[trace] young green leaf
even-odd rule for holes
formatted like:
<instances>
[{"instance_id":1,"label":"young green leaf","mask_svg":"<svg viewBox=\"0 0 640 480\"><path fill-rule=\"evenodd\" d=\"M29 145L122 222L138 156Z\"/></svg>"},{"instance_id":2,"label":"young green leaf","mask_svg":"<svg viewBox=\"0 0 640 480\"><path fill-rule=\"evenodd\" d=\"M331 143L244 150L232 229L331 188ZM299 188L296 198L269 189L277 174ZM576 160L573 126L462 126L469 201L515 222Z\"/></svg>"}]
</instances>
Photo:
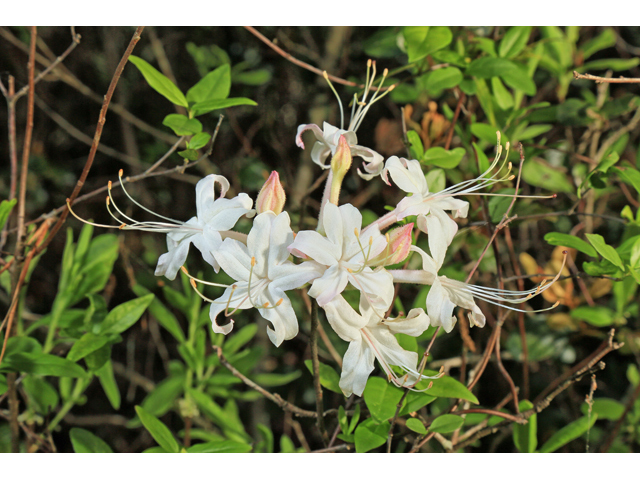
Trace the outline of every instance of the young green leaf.
<instances>
[{"instance_id":1,"label":"young green leaf","mask_svg":"<svg viewBox=\"0 0 640 480\"><path fill-rule=\"evenodd\" d=\"M229 64L224 64L206 75L201 80L188 90L186 98L189 103L194 104L209 100L216 100L225 99L229 96L231 84L231 72Z\"/></svg>"},{"instance_id":2,"label":"young green leaf","mask_svg":"<svg viewBox=\"0 0 640 480\"><path fill-rule=\"evenodd\" d=\"M342 394L342 391L339 386L339 382L340 378L337 372L331 367L319 361L320 384L325 388L338 394ZM310 373L313 374L313 370L312 361L309 359L304 362Z\"/></svg>"},{"instance_id":3,"label":"young green leaf","mask_svg":"<svg viewBox=\"0 0 640 480\"><path fill-rule=\"evenodd\" d=\"M532 28L531 26L513 26L506 32L501 41L498 50L498 56L506 58L512 58L518 55L525 47L529 38Z\"/></svg>"},{"instance_id":4,"label":"young green leaf","mask_svg":"<svg viewBox=\"0 0 640 480\"><path fill-rule=\"evenodd\" d=\"M94 372L98 378L101 385L110 403L115 410L119 410L121 402L121 397L115 378L111 361L109 360L99 369Z\"/></svg>"},{"instance_id":5,"label":"young green leaf","mask_svg":"<svg viewBox=\"0 0 640 480\"><path fill-rule=\"evenodd\" d=\"M618 253L614 248L607 244L602 236L597 234L586 234L589 241L601 256L610 262L614 265L622 269L624 268L622 262Z\"/></svg>"},{"instance_id":6,"label":"young green leaf","mask_svg":"<svg viewBox=\"0 0 640 480\"><path fill-rule=\"evenodd\" d=\"M479 402L475 395L468 390L464 385L457 380L449 376L445 375L441 377L433 380L423 380L419 382L416 388L421 389L427 388L427 387L431 381L433 386L424 392L429 396L435 397L458 398L467 400L478 405ZM439 372L429 370L425 370L423 375L434 376Z\"/></svg>"},{"instance_id":7,"label":"young green leaf","mask_svg":"<svg viewBox=\"0 0 640 480\"><path fill-rule=\"evenodd\" d=\"M540 453L548 453L553 452L575 439L586 433L593 425L599 416L592 412L591 417L585 416L567 425L558 431L549 438L540 449Z\"/></svg>"},{"instance_id":8,"label":"young green leaf","mask_svg":"<svg viewBox=\"0 0 640 480\"><path fill-rule=\"evenodd\" d=\"M140 71L151 87L170 101L175 104L188 108L188 103L186 98L176 85L168 78L157 70L142 58L132 55L128 58Z\"/></svg>"},{"instance_id":9,"label":"young green leaf","mask_svg":"<svg viewBox=\"0 0 640 480\"><path fill-rule=\"evenodd\" d=\"M604 327L612 325L615 319L615 312L608 308L603 306L593 305L595 306L583 306L572 309L570 314L572 318L582 320L596 327Z\"/></svg>"},{"instance_id":10,"label":"young green leaf","mask_svg":"<svg viewBox=\"0 0 640 480\"><path fill-rule=\"evenodd\" d=\"M12 199L11 201L3 200L0 204L0 230L3 228L13 208L17 204L17 199Z\"/></svg>"},{"instance_id":11,"label":"young green leaf","mask_svg":"<svg viewBox=\"0 0 640 480\"><path fill-rule=\"evenodd\" d=\"M248 98L240 97L236 98L219 99L207 100L194 104L191 109L196 117L212 111L242 105L257 106L256 102Z\"/></svg>"},{"instance_id":12,"label":"young green leaf","mask_svg":"<svg viewBox=\"0 0 640 480\"><path fill-rule=\"evenodd\" d=\"M103 335L122 333L133 325L142 315L154 298L154 294L150 294L143 297L128 301L118 306L111 310L103 322L100 328L100 334Z\"/></svg>"},{"instance_id":13,"label":"young green leaf","mask_svg":"<svg viewBox=\"0 0 640 480\"><path fill-rule=\"evenodd\" d=\"M455 67L447 67L434 70L420 77L420 83L426 91L433 95L438 95L442 90L454 88L462 81L463 75L459 69Z\"/></svg>"},{"instance_id":14,"label":"young green leaf","mask_svg":"<svg viewBox=\"0 0 640 480\"><path fill-rule=\"evenodd\" d=\"M5 357L0 365L0 372L13 372L28 373L45 376L49 375L63 377L84 377L86 373L80 366L75 363L63 358L54 355L38 353L16 353Z\"/></svg>"},{"instance_id":15,"label":"young green leaf","mask_svg":"<svg viewBox=\"0 0 640 480\"><path fill-rule=\"evenodd\" d=\"M406 426L411 430L419 434L423 435L427 433L427 430L424 425L419 419L415 418L409 418L406 422Z\"/></svg>"},{"instance_id":16,"label":"young green leaf","mask_svg":"<svg viewBox=\"0 0 640 480\"><path fill-rule=\"evenodd\" d=\"M389 422L386 421L381 424L377 424L371 417L360 424L355 431L355 444L357 453L364 453L380 446L386 442L390 426Z\"/></svg>"},{"instance_id":17,"label":"young green leaf","mask_svg":"<svg viewBox=\"0 0 640 480\"><path fill-rule=\"evenodd\" d=\"M139 406L135 406L135 410L142 423L157 443L166 451L170 453L179 453L180 448L168 427L154 416L141 407Z\"/></svg>"},{"instance_id":18,"label":"young green leaf","mask_svg":"<svg viewBox=\"0 0 640 480\"><path fill-rule=\"evenodd\" d=\"M617 421L623 414L625 409L625 405L619 401L611 398L598 398L593 401L592 411L591 415L596 414L600 420L604 420ZM581 412L586 416L588 416L589 405L586 402L581 404Z\"/></svg>"},{"instance_id":19,"label":"young green leaf","mask_svg":"<svg viewBox=\"0 0 640 480\"><path fill-rule=\"evenodd\" d=\"M551 245L573 248L592 257L597 258L597 252L593 247L583 240L572 235L555 232L549 232L543 238Z\"/></svg>"},{"instance_id":20,"label":"young green leaf","mask_svg":"<svg viewBox=\"0 0 640 480\"><path fill-rule=\"evenodd\" d=\"M177 136L193 135L201 133L203 128L202 124L199 120L191 118L191 119L184 115L180 114L169 114L164 119L162 123L173 130Z\"/></svg>"},{"instance_id":21,"label":"young green leaf","mask_svg":"<svg viewBox=\"0 0 640 480\"><path fill-rule=\"evenodd\" d=\"M208 143L211 138L211 135L205 132L203 132L193 136L188 142L188 148L190 149L197 150L204 147Z\"/></svg>"},{"instance_id":22,"label":"young green leaf","mask_svg":"<svg viewBox=\"0 0 640 480\"><path fill-rule=\"evenodd\" d=\"M448 27L440 26L429 27L419 26L411 26L403 28L403 34L410 63L415 62L438 50L442 49L451 43L453 37L451 31Z\"/></svg>"},{"instance_id":23,"label":"young green leaf","mask_svg":"<svg viewBox=\"0 0 640 480\"><path fill-rule=\"evenodd\" d=\"M187 453L246 453L252 451L252 446L246 443L239 442L235 441L225 440L223 441L214 441L196 444L186 449Z\"/></svg>"},{"instance_id":24,"label":"young green leaf","mask_svg":"<svg viewBox=\"0 0 640 480\"><path fill-rule=\"evenodd\" d=\"M434 419L429 428L430 432L445 433L450 433L456 430L462 426L464 422L464 420L461 416L457 415L449 414L441 415Z\"/></svg>"},{"instance_id":25,"label":"young green leaf","mask_svg":"<svg viewBox=\"0 0 640 480\"><path fill-rule=\"evenodd\" d=\"M394 416L398 403L402 397L403 393L400 389L381 377L370 377L367 382L363 395L364 400L373 418L379 423L390 419Z\"/></svg>"},{"instance_id":26,"label":"young green leaf","mask_svg":"<svg viewBox=\"0 0 640 480\"><path fill-rule=\"evenodd\" d=\"M90 333L86 333L75 342L67 355L67 359L73 362L76 362L91 353L99 349L108 343L110 340L109 336L101 336Z\"/></svg>"},{"instance_id":27,"label":"young green leaf","mask_svg":"<svg viewBox=\"0 0 640 480\"><path fill-rule=\"evenodd\" d=\"M167 309L161 301L156 298L149 304L149 311L162 327L166 329L176 340L181 343L185 341L185 336L175 315L171 311ZM151 292L140 284L133 285L133 290L140 298L151 293Z\"/></svg>"},{"instance_id":28,"label":"young green leaf","mask_svg":"<svg viewBox=\"0 0 640 480\"><path fill-rule=\"evenodd\" d=\"M113 453L111 447L101 439L89 431L81 428L72 428L69 433L73 448L75 453Z\"/></svg>"},{"instance_id":29,"label":"young green leaf","mask_svg":"<svg viewBox=\"0 0 640 480\"><path fill-rule=\"evenodd\" d=\"M516 448L522 453L532 453L535 451L537 444L537 413L528 418L528 423L523 425L519 424L513 424L513 438ZM533 408L533 404L527 400L522 400L519 404L519 408L522 413Z\"/></svg>"},{"instance_id":30,"label":"young green leaf","mask_svg":"<svg viewBox=\"0 0 640 480\"><path fill-rule=\"evenodd\" d=\"M461 161L465 154L464 148L459 147L448 151L441 147L432 147L426 151L421 161L422 164L447 169L455 168Z\"/></svg>"}]
</instances>

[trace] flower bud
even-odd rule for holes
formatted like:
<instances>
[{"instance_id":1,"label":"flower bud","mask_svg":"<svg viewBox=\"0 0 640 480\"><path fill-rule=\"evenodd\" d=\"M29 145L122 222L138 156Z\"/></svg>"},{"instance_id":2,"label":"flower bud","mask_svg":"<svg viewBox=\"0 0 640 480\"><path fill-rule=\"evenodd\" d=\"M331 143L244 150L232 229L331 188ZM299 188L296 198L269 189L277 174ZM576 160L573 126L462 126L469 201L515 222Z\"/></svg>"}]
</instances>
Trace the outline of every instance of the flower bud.
<instances>
[{"instance_id":1,"label":"flower bud","mask_svg":"<svg viewBox=\"0 0 640 480\"><path fill-rule=\"evenodd\" d=\"M340 135L338 145L336 151L331 160L331 165L332 177L330 195L329 201L338 206L338 200L341 187L344 178L351 166L352 162L352 156L350 147L344 135Z\"/></svg>"},{"instance_id":2,"label":"flower bud","mask_svg":"<svg viewBox=\"0 0 640 480\"><path fill-rule=\"evenodd\" d=\"M268 211L271 211L277 215L281 213L285 204L286 196L283 188L280 182L278 173L273 170L271 174L260 191L257 198L256 205L256 209L258 214Z\"/></svg>"},{"instance_id":3,"label":"flower bud","mask_svg":"<svg viewBox=\"0 0 640 480\"><path fill-rule=\"evenodd\" d=\"M371 266L385 265L383 266L393 265L401 262L407 258L412 244L412 231L415 223L411 223L391 230L388 234L388 247L368 264Z\"/></svg>"}]
</instances>

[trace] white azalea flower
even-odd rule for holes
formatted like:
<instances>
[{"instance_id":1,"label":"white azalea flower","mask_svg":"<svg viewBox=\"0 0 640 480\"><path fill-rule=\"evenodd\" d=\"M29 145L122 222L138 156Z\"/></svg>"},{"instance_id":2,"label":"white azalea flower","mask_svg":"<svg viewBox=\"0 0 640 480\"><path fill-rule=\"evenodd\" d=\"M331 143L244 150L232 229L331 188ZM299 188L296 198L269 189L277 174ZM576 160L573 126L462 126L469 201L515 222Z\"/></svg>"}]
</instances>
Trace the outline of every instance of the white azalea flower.
<instances>
[{"instance_id":1,"label":"white azalea flower","mask_svg":"<svg viewBox=\"0 0 640 480\"><path fill-rule=\"evenodd\" d=\"M271 322L273 328L268 328L267 332L272 342L278 347L284 340L292 339L298 332L297 318L289 300L284 292L301 286L323 273L313 261L297 265L288 260L289 252L287 248L293 240L293 235L288 214L284 212L277 215L270 211L257 215L245 245L237 240L226 238L214 253L216 259L224 271L237 282L226 289L222 296L215 300L210 307L210 314L213 330L217 333L227 334L232 330L234 321L220 326L217 321L218 314L226 310L227 314L238 309L257 308L262 317Z\"/></svg>"},{"instance_id":2,"label":"white azalea flower","mask_svg":"<svg viewBox=\"0 0 640 480\"><path fill-rule=\"evenodd\" d=\"M393 90L393 85L382 93L381 88L387 73L385 69L377 90L373 94L370 100L366 101L373 85L376 72L375 62L368 61L367 68L367 77L362 98L358 99L357 93L354 97L350 123L344 130L344 113L342 103L336 91L325 72L324 76L338 100L341 113L341 128L336 127L324 122L322 131L316 124L304 124L299 126L296 137L296 145L304 149L304 143L301 136L304 131L311 130L314 134L317 140L312 149L311 156L312 160L321 167L325 169L330 167L325 164L327 157L335 155L340 135L344 136L351 150L352 156L358 156L364 159L363 167L365 172L358 170L358 174L365 180L370 180L382 172L384 158L372 149L358 145L356 133L363 119L371 105L388 93ZM371 75L369 75L371 67L373 67Z\"/></svg>"},{"instance_id":3,"label":"white azalea flower","mask_svg":"<svg viewBox=\"0 0 640 480\"><path fill-rule=\"evenodd\" d=\"M498 140L496 155L490 167L478 177L471 180L464 181L439 192L431 193L418 160L410 160L393 156L388 159L382 172L382 178L390 186L389 174L396 185L404 191L410 194L399 202L395 211L398 220L413 215L418 215L417 222L418 228L428 233L424 217L432 213L450 211L455 218L467 218L469 203L454 197L462 195L474 195L476 191L500 182L513 178L510 174L510 168L505 176L497 178L501 168L491 177L486 177L498 164L502 151L499 132L497 132ZM449 219L448 224L442 224L442 227L447 229L447 236L452 239L457 230L457 225L453 219ZM507 143L507 157L509 145Z\"/></svg>"},{"instance_id":4,"label":"white azalea flower","mask_svg":"<svg viewBox=\"0 0 640 480\"><path fill-rule=\"evenodd\" d=\"M423 270L391 270L395 282L432 285L426 300L426 309L433 326L442 326L447 333L452 330L456 322L456 317L452 315L455 306L470 310L468 317L471 326L484 327L486 320L485 316L475 302L476 298L492 304L516 311L524 311L510 305L523 303L547 289L559 278L560 273L549 283L540 285L536 288L520 292L516 292L500 289L478 286L450 279L443 275L439 276L438 272L443 263L441 259L437 261L417 246L412 246L411 250L419 253L423 261ZM551 307L537 311L545 311L554 308L558 303Z\"/></svg>"},{"instance_id":5,"label":"white azalea flower","mask_svg":"<svg viewBox=\"0 0 640 480\"><path fill-rule=\"evenodd\" d=\"M398 386L410 388L421 379L432 378L420 374L417 370L418 354L404 350L399 344L394 334L403 333L414 336L422 334L430 325L429 318L422 309L412 309L407 317L393 319L383 319L384 311L376 311L362 295L360 301L360 315L355 311L341 295L337 295L333 300L324 306L328 321L339 336L350 343L343 360L342 372L339 384L345 396L349 397L352 393L361 396L363 392L368 378L374 368L374 360L377 359L389 380ZM399 366L407 373L400 377L392 370L391 365Z\"/></svg>"},{"instance_id":6,"label":"white azalea flower","mask_svg":"<svg viewBox=\"0 0 640 480\"><path fill-rule=\"evenodd\" d=\"M358 289L372 304L378 306L389 305L393 296L393 280L390 273L381 267L375 270L368 266L368 261L372 260L385 250L387 243L385 237L381 235L377 227L367 229L361 233L362 215L354 206L347 204L338 207L328 202L322 212L324 229L328 233L326 237L315 231L300 231L288 249L295 255L304 258L309 258L324 268L322 276L315 278L308 293L315 298L320 306L324 306L344 290L348 282Z\"/></svg>"},{"instance_id":7,"label":"white azalea flower","mask_svg":"<svg viewBox=\"0 0 640 480\"><path fill-rule=\"evenodd\" d=\"M209 175L198 182L196 186L196 209L197 215L184 223L169 219L174 224L153 223L153 225L144 222L125 227L127 229L166 231L168 252L159 257L155 275L163 275L172 280L176 277L177 272L186 260L190 243L199 249L205 261L214 267L217 273L220 268L212 253L219 248L222 243L221 233L232 229L240 217L244 215L251 216L255 213L251 210L253 203L250 197L246 193L241 193L236 197L229 199L223 198L229 187L229 182L223 176L215 175ZM221 188L220 196L216 200L214 188L217 182Z\"/></svg>"}]
</instances>

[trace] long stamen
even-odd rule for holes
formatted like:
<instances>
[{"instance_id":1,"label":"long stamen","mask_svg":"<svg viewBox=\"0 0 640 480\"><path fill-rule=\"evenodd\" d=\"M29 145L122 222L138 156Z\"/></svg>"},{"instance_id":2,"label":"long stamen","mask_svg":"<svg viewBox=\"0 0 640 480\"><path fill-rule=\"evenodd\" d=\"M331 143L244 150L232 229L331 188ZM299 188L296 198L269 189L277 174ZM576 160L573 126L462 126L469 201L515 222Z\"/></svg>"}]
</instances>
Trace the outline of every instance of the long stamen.
<instances>
[{"instance_id":1,"label":"long stamen","mask_svg":"<svg viewBox=\"0 0 640 480\"><path fill-rule=\"evenodd\" d=\"M337 98L341 114L341 124L340 129L343 130L344 128L344 112L342 103L340 98L337 92L332 83L329 79L328 75L326 71L323 71L323 76L329 85L331 89L336 97Z\"/></svg>"},{"instance_id":2,"label":"long stamen","mask_svg":"<svg viewBox=\"0 0 640 480\"><path fill-rule=\"evenodd\" d=\"M135 200L127 191L122 180L123 172L121 168L118 173L120 185L123 191L128 198L136 205L151 214L157 217L168 221L181 226L183 222L163 216L149 209ZM133 222L138 223L131 219L128 219ZM110 186L109 188L109 195L110 193Z\"/></svg>"},{"instance_id":3,"label":"long stamen","mask_svg":"<svg viewBox=\"0 0 640 480\"><path fill-rule=\"evenodd\" d=\"M70 201L67 197L66 202L67 206L70 213L76 218L82 222L93 226L105 228L119 229L122 227L120 226L106 225L88 221L83 219L76 214L71 207ZM108 196L107 198L107 203L108 201Z\"/></svg>"},{"instance_id":4,"label":"long stamen","mask_svg":"<svg viewBox=\"0 0 640 480\"><path fill-rule=\"evenodd\" d=\"M181 269L182 272L193 281L206 285L214 286L218 287L227 288L232 287L229 285L223 284L205 281L197 278L189 274L188 269L187 271L186 267L182 266Z\"/></svg>"}]
</instances>

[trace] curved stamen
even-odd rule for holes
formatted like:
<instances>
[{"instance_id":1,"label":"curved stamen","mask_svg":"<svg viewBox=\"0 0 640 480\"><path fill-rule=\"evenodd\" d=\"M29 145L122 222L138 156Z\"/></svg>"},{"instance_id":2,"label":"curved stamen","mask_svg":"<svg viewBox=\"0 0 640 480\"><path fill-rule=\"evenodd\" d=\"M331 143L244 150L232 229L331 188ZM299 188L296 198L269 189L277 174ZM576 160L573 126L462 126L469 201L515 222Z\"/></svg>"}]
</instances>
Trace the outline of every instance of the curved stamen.
<instances>
[{"instance_id":1,"label":"curved stamen","mask_svg":"<svg viewBox=\"0 0 640 480\"><path fill-rule=\"evenodd\" d=\"M121 187L126 196L136 205L151 214L157 217L168 221L181 226L183 222L161 215L149 209L135 200L127 191L122 180L123 172L121 168L118 173L119 181Z\"/></svg>"},{"instance_id":2,"label":"curved stamen","mask_svg":"<svg viewBox=\"0 0 640 480\"><path fill-rule=\"evenodd\" d=\"M340 129L343 130L344 128L344 115L343 106L340 98L335 88L330 80L326 71L323 71L323 76L325 80L326 80L337 99L338 100L341 116L341 124Z\"/></svg>"},{"instance_id":3,"label":"curved stamen","mask_svg":"<svg viewBox=\"0 0 640 480\"><path fill-rule=\"evenodd\" d=\"M189 273L186 267L182 266L181 271L188 277L192 280L201 284L213 286L227 288L232 287L229 285L205 281L197 278L189 274Z\"/></svg>"},{"instance_id":4,"label":"curved stamen","mask_svg":"<svg viewBox=\"0 0 640 480\"><path fill-rule=\"evenodd\" d=\"M69 211L72 215L83 223L98 227L104 228L121 229L121 226L106 225L88 221L83 219L76 214L71 207L70 201L67 197L66 202ZM107 204L108 202L108 196L107 198Z\"/></svg>"}]
</instances>

